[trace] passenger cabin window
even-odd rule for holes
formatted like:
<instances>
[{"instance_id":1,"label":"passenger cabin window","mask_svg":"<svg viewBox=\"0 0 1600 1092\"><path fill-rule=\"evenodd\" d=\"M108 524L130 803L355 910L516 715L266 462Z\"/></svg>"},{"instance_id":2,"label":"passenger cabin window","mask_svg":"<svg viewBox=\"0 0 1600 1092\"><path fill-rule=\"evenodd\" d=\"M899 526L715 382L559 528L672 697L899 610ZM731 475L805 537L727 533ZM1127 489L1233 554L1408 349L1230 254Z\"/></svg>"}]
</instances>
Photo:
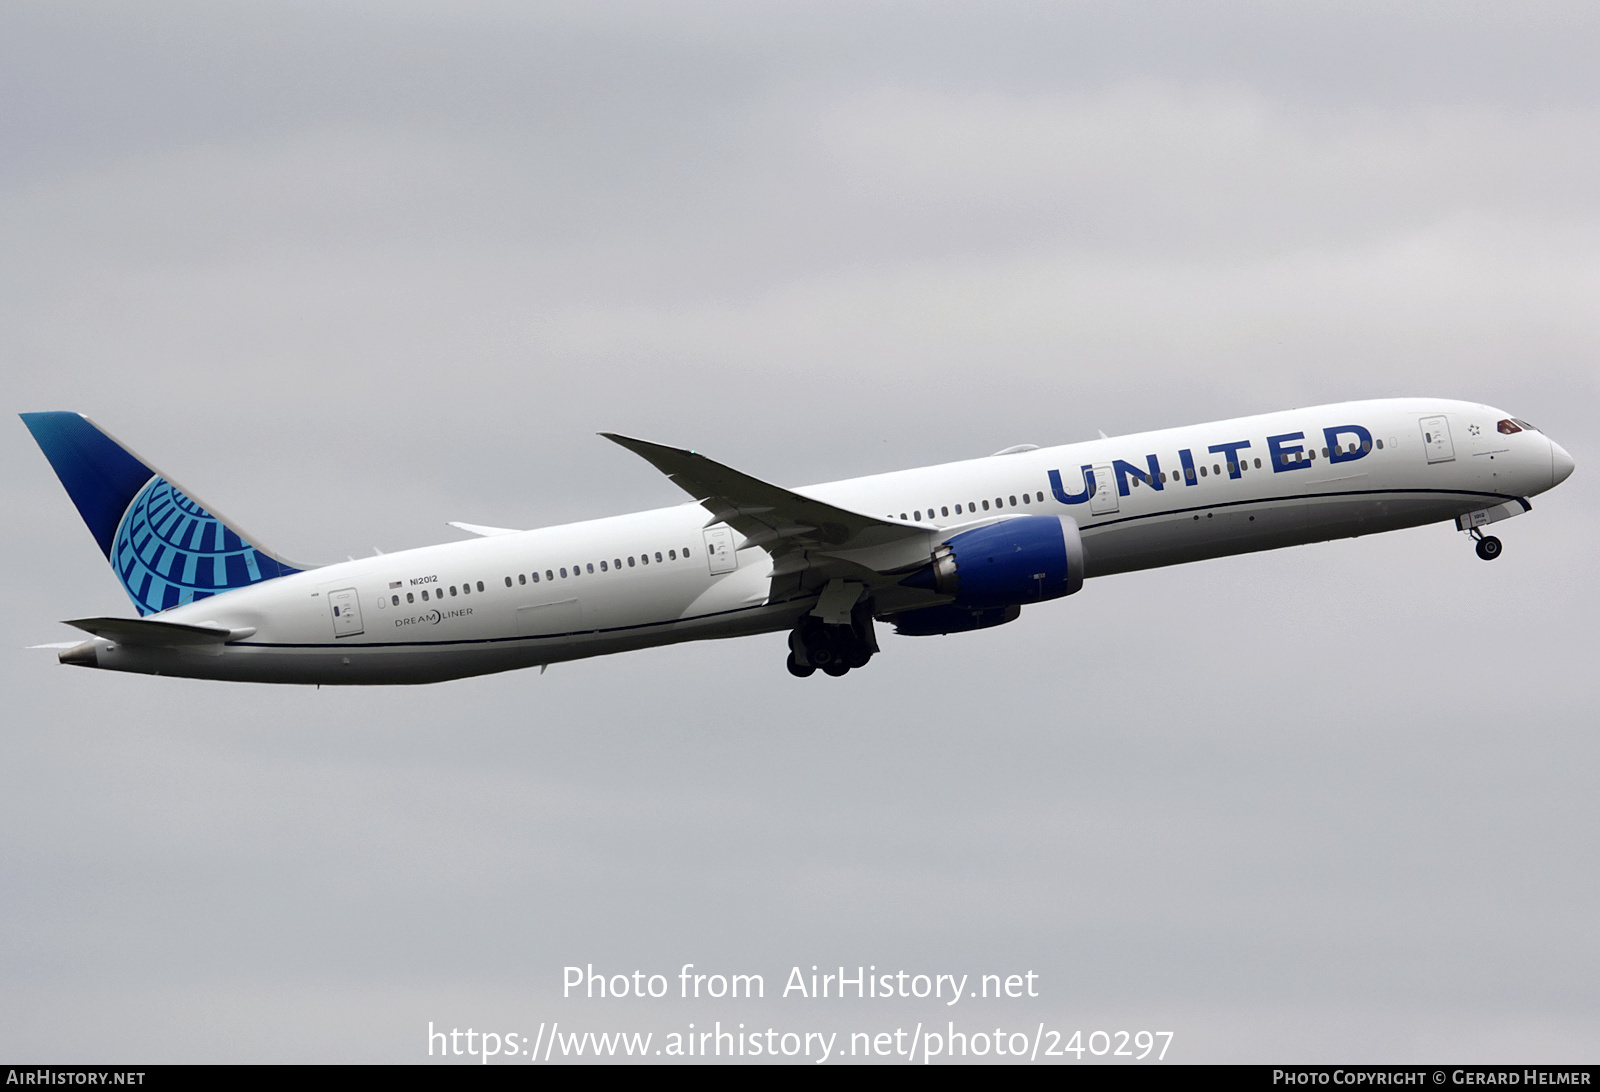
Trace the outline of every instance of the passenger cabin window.
<instances>
[{"instance_id":1,"label":"passenger cabin window","mask_svg":"<svg viewBox=\"0 0 1600 1092\"><path fill-rule=\"evenodd\" d=\"M684 547L682 551L682 556L687 559L690 555L690 551L688 547Z\"/></svg>"},{"instance_id":2,"label":"passenger cabin window","mask_svg":"<svg viewBox=\"0 0 1600 1092\"><path fill-rule=\"evenodd\" d=\"M409 592L406 595L406 601L409 603L414 603L415 601L413 593Z\"/></svg>"},{"instance_id":3,"label":"passenger cabin window","mask_svg":"<svg viewBox=\"0 0 1600 1092\"><path fill-rule=\"evenodd\" d=\"M540 574L538 571L534 571L531 575L533 583L540 583Z\"/></svg>"},{"instance_id":4,"label":"passenger cabin window","mask_svg":"<svg viewBox=\"0 0 1600 1092\"><path fill-rule=\"evenodd\" d=\"M660 551L655 551L654 558L657 563L661 563L663 559Z\"/></svg>"},{"instance_id":5,"label":"passenger cabin window","mask_svg":"<svg viewBox=\"0 0 1600 1092\"><path fill-rule=\"evenodd\" d=\"M613 568L619 571L622 566L622 560L615 558L613 560Z\"/></svg>"},{"instance_id":6,"label":"passenger cabin window","mask_svg":"<svg viewBox=\"0 0 1600 1092\"><path fill-rule=\"evenodd\" d=\"M512 580L510 576L505 576L505 584L507 588L512 587Z\"/></svg>"},{"instance_id":7,"label":"passenger cabin window","mask_svg":"<svg viewBox=\"0 0 1600 1092\"><path fill-rule=\"evenodd\" d=\"M676 550L668 550L668 560L677 560L677 555Z\"/></svg>"},{"instance_id":8,"label":"passenger cabin window","mask_svg":"<svg viewBox=\"0 0 1600 1092\"><path fill-rule=\"evenodd\" d=\"M600 568L602 572L608 571L608 566L606 561L602 560L600 563Z\"/></svg>"},{"instance_id":9,"label":"passenger cabin window","mask_svg":"<svg viewBox=\"0 0 1600 1092\"><path fill-rule=\"evenodd\" d=\"M949 508L941 505L941 517L948 517L950 514ZM959 505L958 510L959 512Z\"/></svg>"},{"instance_id":10,"label":"passenger cabin window","mask_svg":"<svg viewBox=\"0 0 1600 1092\"><path fill-rule=\"evenodd\" d=\"M990 505L989 501L985 500L982 503L982 508L986 511L990 509Z\"/></svg>"},{"instance_id":11,"label":"passenger cabin window","mask_svg":"<svg viewBox=\"0 0 1600 1092\"><path fill-rule=\"evenodd\" d=\"M594 567L593 563L587 563L586 567L586 572L590 574L594 574Z\"/></svg>"},{"instance_id":12,"label":"passenger cabin window","mask_svg":"<svg viewBox=\"0 0 1600 1092\"><path fill-rule=\"evenodd\" d=\"M517 578L520 585L525 585L527 582L527 578L526 574L519 573Z\"/></svg>"},{"instance_id":13,"label":"passenger cabin window","mask_svg":"<svg viewBox=\"0 0 1600 1092\"><path fill-rule=\"evenodd\" d=\"M391 595L391 604L397 607L399 603L399 599L398 595Z\"/></svg>"},{"instance_id":14,"label":"passenger cabin window","mask_svg":"<svg viewBox=\"0 0 1600 1092\"><path fill-rule=\"evenodd\" d=\"M635 557L630 555L627 559L627 563L629 567L635 567Z\"/></svg>"}]
</instances>

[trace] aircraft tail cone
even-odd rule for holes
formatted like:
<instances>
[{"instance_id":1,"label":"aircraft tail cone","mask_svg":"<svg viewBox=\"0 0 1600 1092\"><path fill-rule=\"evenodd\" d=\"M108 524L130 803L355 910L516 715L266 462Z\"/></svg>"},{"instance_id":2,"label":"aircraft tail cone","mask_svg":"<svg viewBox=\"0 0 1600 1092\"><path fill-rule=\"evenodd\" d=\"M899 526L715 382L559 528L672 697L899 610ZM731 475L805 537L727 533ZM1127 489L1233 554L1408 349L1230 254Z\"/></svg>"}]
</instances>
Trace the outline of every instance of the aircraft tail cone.
<instances>
[{"instance_id":1,"label":"aircraft tail cone","mask_svg":"<svg viewBox=\"0 0 1600 1092\"><path fill-rule=\"evenodd\" d=\"M60 663L68 665L98 667L96 641L86 641L60 652L58 658Z\"/></svg>"}]
</instances>

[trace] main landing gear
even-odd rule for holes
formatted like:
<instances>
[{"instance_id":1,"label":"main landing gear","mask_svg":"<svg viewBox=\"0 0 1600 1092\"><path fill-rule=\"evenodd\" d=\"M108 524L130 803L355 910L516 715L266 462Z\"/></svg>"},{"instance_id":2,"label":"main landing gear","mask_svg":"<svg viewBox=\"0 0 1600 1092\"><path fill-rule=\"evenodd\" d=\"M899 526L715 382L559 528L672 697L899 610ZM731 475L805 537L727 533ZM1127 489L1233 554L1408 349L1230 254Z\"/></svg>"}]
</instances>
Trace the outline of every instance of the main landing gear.
<instances>
[{"instance_id":1,"label":"main landing gear","mask_svg":"<svg viewBox=\"0 0 1600 1092\"><path fill-rule=\"evenodd\" d=\"M852 669L863 667L878 650L870 613L858 610L848 625L830 625L813 616L806 616L790 634L787 667L791 674L801 678L809 677L820 668L828 676L841 677Z\"/></svg>"},{"instance_id":2,"label":"main landing gear","mask_svg":"<svg viewBox=\"0 0 1600 1092\"><path fill-rule=\"evenodd\" d=\"M1483 535L1480 530L1474 528L1469 533L1476 540L1475 552L1480 559L1487 561L1495 560L1501 555L1503 547L1501 541L1496 537Z\"/></svg>"}]
</instances>

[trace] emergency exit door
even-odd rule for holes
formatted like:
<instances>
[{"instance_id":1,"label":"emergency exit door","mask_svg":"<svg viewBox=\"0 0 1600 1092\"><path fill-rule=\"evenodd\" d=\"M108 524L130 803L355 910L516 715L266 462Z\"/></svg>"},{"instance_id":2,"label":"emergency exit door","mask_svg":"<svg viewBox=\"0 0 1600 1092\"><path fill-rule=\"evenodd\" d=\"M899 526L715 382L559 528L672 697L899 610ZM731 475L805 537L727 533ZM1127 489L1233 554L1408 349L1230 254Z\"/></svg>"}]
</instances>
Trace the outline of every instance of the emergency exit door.
<instances>
[{"instance_id":1,"label":"emergency exit door","mask_svg":"<svg viewBox=\"0 0 1600 1092\"><path fill-rule=\"evenodd\" d=\"M1455 458L1447 416L1436 416L1422 419L1419 424L1425 448L1428 463L1451 461Z\"/></svg>"}]
</instances>

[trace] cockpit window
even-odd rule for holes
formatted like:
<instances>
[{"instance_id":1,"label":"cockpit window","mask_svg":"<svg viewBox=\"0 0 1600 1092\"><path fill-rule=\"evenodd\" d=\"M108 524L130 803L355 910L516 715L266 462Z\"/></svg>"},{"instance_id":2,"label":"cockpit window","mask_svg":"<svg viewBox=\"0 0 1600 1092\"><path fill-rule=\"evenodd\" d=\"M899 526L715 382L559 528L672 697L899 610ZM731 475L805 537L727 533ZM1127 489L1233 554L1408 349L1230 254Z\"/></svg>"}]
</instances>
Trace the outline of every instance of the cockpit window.
<instances>
[{"instance_id":1,"label":"cockpit window","mask_svg":"<svg viewBox=\"0 0 1600 1092\"><path fill-rule=\"evenodd\" d=\"M1511 419L1513 423L1519 426L1524 430L1537 432L1539 430L1534 426L1522 419Z\"/></svg>"},{"instance_id":2,"label":"cockpit window","mask_svg":"<svg viewBox=\"0 0 1600 1092\"><path fill-rule=\"evenodd\" d=\"M1498 423L1497 428L1500 433L1508 435L1514 434L1522 431L1521 426L1511 419L1504 419Z\"/></svg>"}]
</instances>

